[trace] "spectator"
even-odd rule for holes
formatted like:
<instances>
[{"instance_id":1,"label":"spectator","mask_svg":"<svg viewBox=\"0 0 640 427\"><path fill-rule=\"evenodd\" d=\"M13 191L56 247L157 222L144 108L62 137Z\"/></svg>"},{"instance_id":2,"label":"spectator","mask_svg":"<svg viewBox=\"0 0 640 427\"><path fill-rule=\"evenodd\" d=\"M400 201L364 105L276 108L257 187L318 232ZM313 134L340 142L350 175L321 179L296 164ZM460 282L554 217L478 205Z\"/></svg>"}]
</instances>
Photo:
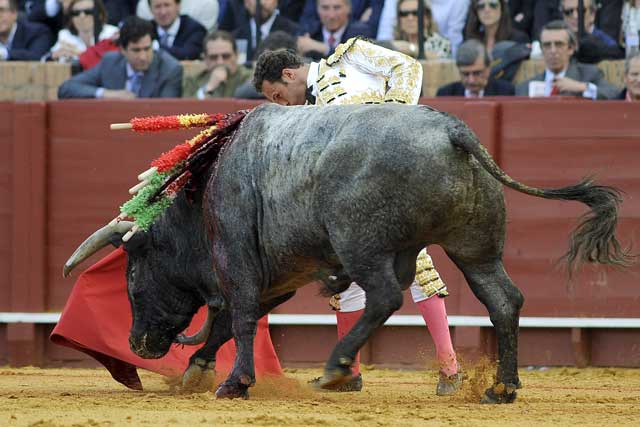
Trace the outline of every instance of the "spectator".
<instances>
[{"instance_id":1,"label":"spectator","mask_svg":"<svg viewBox=\"0 0 640 427\"><path fill-rule=\"evenodd\" d=\"M597 4L597 10L595 20L595 25L615 40L617 40L620 34L621 26L621 17L624 0L594 0Z\"/></svg>"},{"instance_id":2,"label":"spectator","mask_svg":"<svg viewBox=\"0 0 640 427\"><path fill-rule=\"evenodd\" d=\"M526 34L514 28L511 23L511 19L508 7L505 0L472 0L468 14L467 24L465 30L465 40L470 39L475 39L482 40L490 53L497 42L505 40L510 40L521 43L528 43L530 40Z\"/></svg>"},{"instance_id":3,"label":"spectator","mask_svg":"<svg viewBox=\"0 0 640 427\"><path fill-rule=\"evenodd\" d=\"M99 41L116 38L118 32L118 28L114 26L107 24L107 17L105 7L102 0L71 0L67 12L67 27L58 33L58 40L51 50L51 58L60 62L70 62L77 61L80 55Z\"/></svg>"},{"instance_id":4,"label":"spectator","mask_svg":"<svg viewBox=\"0 0 640 427\"><path fill-rule=\"evenodd\" d=\"M260 40L264 40L272 31L283 31L292 35L298 34L299 30L298 24L280 15L277 6L277 0L261 0L260 35ZM246 58L249 62L253 59L257 45L255 12L256 12L256 0L244 0L244 4L246 13L240 27L232 31L237 43L246 46ZM239 48L240 51L244 50Z\"/></svg>"},{"instance_id":5,"label":"spectator","mask_svg":"<svg viewBox=\"0 0 640 427\"><path fill-rule=\"evenodd\" d=\"M107 22L112 25L117 26L127 17L135 14L135 11L137 0L104 0L104 4L106 9L108 20Z\"/></svg>"},{"instance_id":6,"label":"spectator","mask_svg":"<svg viewBox=\"0 0 640 427\"><path fill-rule=\"evenodd\" d=\"M511 83L501 80L496 80L490 77L490 67L491 61L486 48L479 40L471 39L464 42L459 48L456 55L456 64L462 81L448 84L438 89L437 96L463 96L466 98L480 98L486 96L510 96L515 94L515 89Z\"/></svg>"},{"instance_id":7,"label":"spectator","mask_svg":"<svg viewBox=\"0 0 640 427\"><path fill-rule=\"evenodd\" d=\"M57 34L64 26L64 17L69 5L69 0L29 0L26 5L27 17L29 21L44 24L49 28L52 34Z\"/></svg>"},{"instance_id":8,"label":"spectator","mask_svg":"<svg viewBox=\"0 0 640 427\"><path fill-rule=\"evenodd\" d=\"M545 25L542 30L540 39L546 70L542 73L516 86L516 95L534 97L543 96L562 95L582 97L593 99L612 99L616 97L618 91L605 81L602 71L595 66L572 61L572 56L576 49L577 42L574 34L566 22L556 20Z\"/></svg>"},{"instance_id":9,"label":"spectator","mask_svg":"<svg viewBox=\"0 0 640 427\"><path fill-rule=\"evenodd\" d=\"M262 53L268 51L274 51L280 49L285 49L295 52L297 49L296 38L293 36L282 31L273 31L261 43L256 50L254 57L259 58ZM264 95L256 90L251 80L248 80L237 88L233 96L236 98L251 99L265 99Z\"/></svg>"},{"instance_id":10,"label":"spectator","mask_svg":"<svg viewBox=\"0 0 640 427\"><path fill-rule=\"evenodd\" d=\"M178 60L191 60L198 59L202 52L202 43L207 32L205 27L187 15L180 15L180 0L148 0L153 16L153 24L157 40L159 41L160 47L168 52Z\"/></svg>"},{"instance_id":11,"label":"spectator","mask_svg":"<svg viewBox=\"0 0 640 427\"><path fill-rule=\"evenodd\" d=\"M356 21L350 21L351 7L351 0L317 0L317 12L320 18L320 23L298 38L298 50L305 56L318 60L333 54L337 45L345 42L349 39L359 35L370 36L368 27L363 23Z\"/></svg>"},{"instance_id":12,"label":"spectator","mask_svg":"<svg viewBox=\"0 0 640 427\"><path fill-rule=\"evenodd\" d=\"M183 97L195 97L199 99L204 99L210 97L231 97L239 86L250 79L252 74L251 70L243 66L238 66L237 46L233 37L230 33L223 31L217 31L206 36L204 43L204 60L207 68L200 74L185 81L183 93Z\"/></svg>"},{"instance_id":13,"label":"spectator","mask_svg":"<svg viewBox=\"0 0 640 427\"><path fill-rule=\"evenodd\" d=\"M584 35L580 35L578 24L578 0L561 0L561 8L564 18L564 20L575 34L580 36L577 58L582 62L595 63L605 59L619 59L624 58L624 50L617 44L616 40L594 25L596 12L596 7L595 0L583 0L584 8Z\"/></svg>"},{"instance_id":14,"label":"spectator","mask_svg":"<svg viewBox=\"0 0 640 427\"><path fill-rule=\"evenodd\" d=\"M543 26L554 20L562 20L563 18L560 8L560 0L536 0L534 8L534 18L532 34L532 40L539 40L540 34Z\"/></svg>"},{"instance_id":15,"label":"spectator","mask_svg":"<svg viewBox=\"0 0 640 427\"><path fill-rule=\"evenodd\" d=\"M624 41L626 49L626 56L629 57L639 50L640 32L640 0L626 0L623 6L621 20L622 18L622 23L621 36Z\"/></svg>"},{"instance_id":16,"label":"spectator","mask_svg":"<svg viewBox=\"0 0 640 427\"><path fill-rule=\"evenodd\" d=\"M393 48L414 57L417 57L418 51L418 1L424 1L424 48L426 59L451 59L451 42L438 34L438 29L432 15L431 0L399 0L397 4L398 6L398 20L396 28L396 38L393 42Z\"/></svg>"},{"instance_id":17,"label":"spectator","mask_svg":"<svg viewBox=\"0 0 640 427\"><path fill-rule=\"evenodd\" d=\"M188 16L204 26L207 32L212 31L216 27L219 9L220 9L218 0L182 0L180 3L180 13ZM149 0L140 0L137 2L136 15L144 19L153 20L153 15L150 7Z\"/></svg>"},{"instance_id":18,"label":"spectator","mask_svg":"<svg viewBox=\"0 0 640 427\"><path fill-rule=\"evenodd\" d=\"M350 0L350 8L351 12L349 17L350 22L364 24L367 28L366 33L362 34L368 37L375 37L378 31L381 14L385 0ZM303 31L311 33L316 29L320 27L322 20L320 16L319 9L318 0L305 0L304 9L299 21Z\"/></svg>"},{"instance_id":19,"label":"spectator","mask_svg":"<svg viewBox=\"0 0 640 427\"><path fill-rule=\"evenodd\" d=\"M509 0L508 2L512 24L516 29L525 33L530 40L533 40L534 36L532 32L534 21L534 11L536 0Z\"/></svg>"},{"instance_id":20,"label":"spectator","mask_svg":"<svg viewBox=\"0 0 640 427\"><path fill-rule=\"evenodd\" d=\"M16 0L0 0L0 61L7 60L21 61L38 60L47 53L52 43L52 39L51 34L47 27L38 23L33 23L23 19L18 19L18 8Z\"/></svg>"},{"instance_id":21,"label":"spectator","mask_svg":"<svg viewBox=\"0 0 640 427\"><path fill-rule=\"evenodd\" d=\"M120 99L174 97L181 97L182 71L182 66L169 54L162 50L154 52L152 46L154 30L151 23L135 16L130 16L123 21L118 41L120 48L120 52L110 52L105 55L99 64L90 70L77 75L66 81L61 85L58 91L58 98L101 98Z\"/></svg>"},{"instance_id":22,"label":"spectator","mask_svg":"<svg viewBox=\"0 0 640 427\"><path fill-rule=\"evenodd\" d=\"M640 101L640 53L637 52L633 55L626 59L625 64L625 78L624 76L625 87L618 97L620 99L624 99L628 101Z\"/></svg>"},{"instance_id":23,"label":"spectator","mask_svg":"<svg viewBox=\"0 0 640 427\"><path fill-rule=\"evenodd\" d=\"M458 46L463 42L463 34L469 8L470 0L432 0L432 9L433 17L438 27L440 34L451 42L453 55L455 56Z\"/></svg>"}]
</instances>

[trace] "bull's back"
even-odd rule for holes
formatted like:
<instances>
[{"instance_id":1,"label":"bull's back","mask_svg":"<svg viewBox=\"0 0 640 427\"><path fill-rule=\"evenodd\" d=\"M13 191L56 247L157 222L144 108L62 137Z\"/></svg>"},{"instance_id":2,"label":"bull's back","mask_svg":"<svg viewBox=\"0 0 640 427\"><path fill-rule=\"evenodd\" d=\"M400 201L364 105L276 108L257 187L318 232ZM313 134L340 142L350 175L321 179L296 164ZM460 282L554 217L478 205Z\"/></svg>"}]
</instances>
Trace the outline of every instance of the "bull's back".
<instances>
[{"instance_id":1,"label":"bull's back","mask_svg":"<svg viewBox=\"0 0 640 427\"><path fill-rule=\"evenodd\" d=\"M312 242L320 243L327 240L327 229L333 224L367 224L370 229L389 227L399 229L397 239L401 240L424 229L442 227L450 218L468 214L472 188L479 174L485 181L487 177L468 154L451 145L447 129L453 119L447 115L416 106L401 105L313 107L283 107L265 104L248 115L234 141L222 156L217 177L231 184L221 197L225 204L229 202L229 189L235 187L231 196L240 196L239 202L255 211L263 237L276 246L291 248L299 247L317 249Z\"/></svg>"}]
</instances>

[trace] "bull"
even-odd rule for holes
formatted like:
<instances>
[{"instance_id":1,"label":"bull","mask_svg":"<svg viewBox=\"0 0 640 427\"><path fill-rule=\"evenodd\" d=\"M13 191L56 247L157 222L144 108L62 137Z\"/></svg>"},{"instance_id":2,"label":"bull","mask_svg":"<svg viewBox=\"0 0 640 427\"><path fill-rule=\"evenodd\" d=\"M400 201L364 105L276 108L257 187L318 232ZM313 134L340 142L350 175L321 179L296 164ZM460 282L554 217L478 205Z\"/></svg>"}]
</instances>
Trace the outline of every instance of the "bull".
<instances>
[{"instance_id":1,"label":"bull","mask_svg":"<svg viewBox=\"0 0 640 427\"><path fill-rule=\"evenodd\" d=\"M561 189L538 189L516 182L499 168L466 124L448 114L420 106L383 105L377 106L285 107L269 104L256 108L246 118L222 154L194 207L182 196L147 233L137 235L124 245L129 255L128 288L134 319L130 337L131 349L142 357L162 357L201 304L209 304L210 318L200 337L181 340L191 342L206 339L206 343L194 356L185 375L186 382L197 382L215 362L215 351L233 336L238 351L232 372L216 391L217 397L248 397L248 388L254 384L253 343L258 318L289 298L303 285L321 278L331 292L341 292L354 280L366 291L367 302L364 314L347 336L337 343L326 364L320 387L333 389L350 378L350 366L356 354L375 329L381 326L402 304L402 293L414 279L416 258L421 248L437 243L462 272L476 297L486 306L497 335L499 361L495 383L484 392L483 403L513 403L518 385L517 352L519 313L525 299L505 271L502 261L506 218L502 185L539 198L581 201L591 208L573 233L566 257L570 267L582 261L622 266L630 265L632 258L615 237L620 191L585 180ZM96 248L122 234L106 227L87 240L65 265L66 273ZM175 221L176 212L191 220L188 224Z\"/></svg>"}]
</instances>

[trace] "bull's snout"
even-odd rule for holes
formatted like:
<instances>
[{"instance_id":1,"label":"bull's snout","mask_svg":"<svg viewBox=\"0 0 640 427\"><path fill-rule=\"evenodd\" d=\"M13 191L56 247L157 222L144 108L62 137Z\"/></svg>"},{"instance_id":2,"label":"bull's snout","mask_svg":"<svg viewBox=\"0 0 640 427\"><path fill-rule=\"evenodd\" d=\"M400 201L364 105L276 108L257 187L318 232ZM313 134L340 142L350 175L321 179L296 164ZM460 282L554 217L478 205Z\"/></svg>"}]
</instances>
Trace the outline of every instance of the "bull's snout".
<instances>
[{"instance_id":1,"label":"bull's snout","mask_svg":"<svg viewBox=\"0 0 640 427\"><path fill-rule=\"evenodd\" d=\"M130 335L129 340L130 349L136 354L141 357L147 359L156 359L161 357L165 355L167 351L159 351L150 349L148 345L148 335L147 333L140 335Z\"/></svg>"}]
</instances>

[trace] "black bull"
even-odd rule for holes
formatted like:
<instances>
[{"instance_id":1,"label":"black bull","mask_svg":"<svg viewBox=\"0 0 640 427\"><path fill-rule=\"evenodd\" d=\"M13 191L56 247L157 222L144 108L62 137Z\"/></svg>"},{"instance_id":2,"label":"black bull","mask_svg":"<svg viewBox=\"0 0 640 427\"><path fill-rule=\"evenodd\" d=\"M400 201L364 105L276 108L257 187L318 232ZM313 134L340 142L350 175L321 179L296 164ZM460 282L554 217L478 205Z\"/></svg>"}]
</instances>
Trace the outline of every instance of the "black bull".
<instances>
[{"instance_id":1,"label":"black bull","mask_svg":"<svg viewBox=\"0 0 640 427\"><path fill-rule=\"evenodd\" d=\"M253 342L258 318L292 296L297 288L321 278L333 292L343 290L353 279L366 291L367 304L363 316L347 336L336 345L326 365L321 387L332 388L348 379L353 358L375 329L382 325L402 304L402 292L414 280L416 256L423 246L439 244L464 275L473 292L487 308L497 334L499 362L495 384L485 392L484 402L512 402L519 382L517 370L518 321L524 298L505 272L502 260L505 232L505 209L501 183L531 196L584 202L591 208L572 235L567 258L570 265L583 261L626 266L631 259L615 238L618 204L622 201L617 190L585 180L573 186L548 190L537 189L515 182L497 166L469 128L455 117L423 107L398 105L319 107L282 107L264 104L248 115L222 155L205 188L188 199L183 194L148 233L138 233L125 246L129 254L128 290L134 316L130 339L132 350L143 357L162 357L199 307L208 303L213 324L204 346L194 354L184 380L192 383L213 366L217 349L233 336L238 350L233 370L217 391L218 397L247 397L247 388L254 383ZM121 235L104 227L100 245ZM69 259L66 272L87 256L87 252Z\"/></svg>"}]
</instances>

